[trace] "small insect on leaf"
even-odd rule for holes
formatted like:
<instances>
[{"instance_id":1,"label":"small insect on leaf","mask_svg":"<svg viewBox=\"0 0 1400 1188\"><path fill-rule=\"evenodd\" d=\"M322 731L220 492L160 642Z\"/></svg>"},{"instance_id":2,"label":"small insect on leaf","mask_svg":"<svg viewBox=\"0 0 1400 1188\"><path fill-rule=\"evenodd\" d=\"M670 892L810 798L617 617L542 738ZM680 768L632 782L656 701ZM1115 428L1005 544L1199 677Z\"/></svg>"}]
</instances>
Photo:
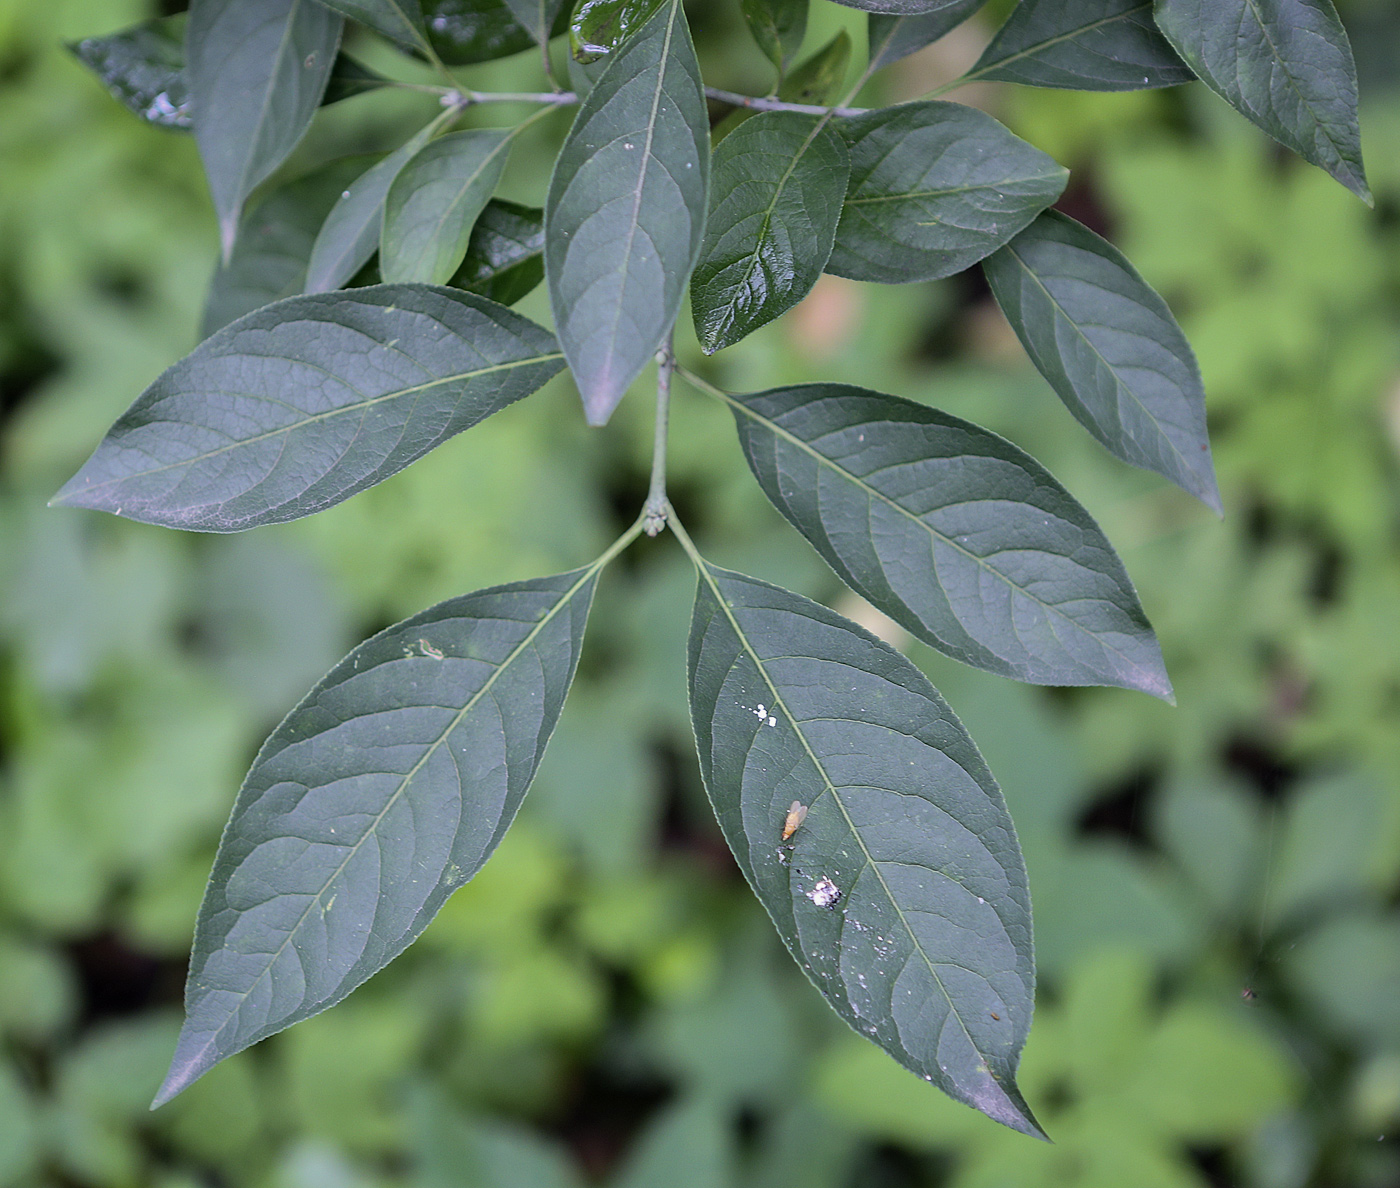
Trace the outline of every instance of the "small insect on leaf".
<instances>
[{"instance_id":1,"label":"small insect on leaf","mask_svg":"<svg viewBox=\"0 0 1400 1188\"><path fill-rule=\"evenodd\" d=\"M808 811L807 806L794 799L786 815L782 832L782 840L787 841L798 829L804 821Z\"/></svg>"}]
</instances>

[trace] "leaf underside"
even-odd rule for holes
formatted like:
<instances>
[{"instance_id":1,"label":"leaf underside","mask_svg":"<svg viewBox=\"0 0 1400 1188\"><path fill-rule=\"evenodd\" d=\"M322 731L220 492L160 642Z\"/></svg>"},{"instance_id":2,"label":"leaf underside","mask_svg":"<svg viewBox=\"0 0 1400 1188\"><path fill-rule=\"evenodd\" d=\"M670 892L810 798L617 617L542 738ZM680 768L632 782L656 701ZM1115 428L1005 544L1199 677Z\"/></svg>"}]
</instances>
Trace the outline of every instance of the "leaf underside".
<instances>
[{"instance_id":1,"label":"leaf underside","mask_svg":"<svg viewBox=\"0 0 1400 1188\"><path fill-rule=\"evenodd\" d=\"M944 0L939 6L915 15L871 14L868 26L869 63L872 70L881 68L921 49L942 37L985 5L986 0Z\"/></svg>"},{"instance_id":2,"label":"leaf underside","mask_svg":"<svg viewBox=\"0 0 1400 1188\"><path fill-rule=\"evenodd\" d=\"M852 588L923 641L968 664L1028 682L1058 685L1111 685L1138 689L1170 701L1172 694L1157 642L1122 564L1089 513L1032 457L988 430L911 401L841 384L810 384L729 397L747 460L766 495Z\"/></svg>"},{"instance_id":3,"label":"leaf underside","mask_svg":"<svg viewBox=\"0 0 1400 1188\"><path fill-rule=\"evenodd\" d=\"M1165 87L1193 81L1194 76L1155 27L1151 0L1021 0L970 72L981 78L1044 87L1098 91L1121 91Z\"/></svg>"},{"instance_id":4,"label":"leaf underside","mask_svg":"<svg viewBox=\"0 0 1400 1188\"><path fill-rule=\"evenodd\" d=\"M1274 138L1325 170L1369 204L1373 203L1361 156L1355 64L1347 35L1330 0L1158 0L1156 22L1197 75L1241 113Z\"/></svg>"},{"instance_id":5,"label":"leaf underside","mask_svg":"<svg viewBox=\"0 0 1400 1188\"><path fill-rule=\"evenodd\" d=\"M1064 168L980 111L952 102L919 102L870 111L864 115L833 121L848 142L851 156L851 178L827 271L856 280L901 284L943 278L971 266L1003 245L1060 195L1069 176Z\"/></svg>"},{"instance_id":6,"label":"leaf underside","mask_svg":"<svg viewBox=\"0 0 1400 1188\"><path fill-rule=\"evenodd\" d=\"M186 71L196 139L218 217L225 258L230 254L246 197L289 155L307 129L324 93L337 53L343 21L314 0L194 0L186 29Z\"/></svg>"},{"instance_id":7,"label":"leaf underside","mask_svg":"<svg viewBox=\"0 0 1400 1188\"><path fill-rule=\"evenodd\" d=\"M108 511L136 520L189 530L229 532L295 519L331 506L401 470L443 441L540 387L563 367L556 343L546 331L507 308L468 293L422 286L380 285L340 293L297 297L254 311L214 335L157 380L115 424L93 455L53 502Z\"/></svg>"},{"instance_id":8,"label":"leaf underside","mask_svg":"<svg viewBox=\"0 0 1400 1188\"><path fill-rule=\"evenodd\" d=\"M1078 420L1118 458L1166 476L1219 513L1222 509L1208 442L1203 385L1193 352L1167 306L1113 245L1061 213L1047 210L1009 244L982 263L993 293L1035 364Z\"/></svg>"},{"instance_id":9,"label":"leaf underside","mask_svg":"<svg viewBox=\"0 0 1400 1188\"><path fill-rule=\"evenodd\" d=\"M1018 842L999 790L971 740L936 691L909 661L859 628L810 600L736 573L705 565L700 576L689 648L692 717L705 783L730 848L794 957L840 1016L910 1069L957 1099L1026 1134L1042 1135L1014 1082L1033 1007L1034 971L1028 890ZM790 844L781 842L785 816L794 800L808 809Z\"/></svg>"},{"instance_id":10,"label":"leaf underside","mask_svg":"<svg viewBox=\"0 0 1400 1188\"><path fill-rule=\"evenodd\" d=\"M574 674L597 571L596 567L481 591L452 599L388 629L357 648L328 674L265 742L237 799L199 915L186 993L186 1019L169 1073L153 1104L169 1100L221 1060L338 1002L417 939L450 894L478 872L512 820L538 765Z\"/></svg>"},{"instance_id":11,"label":"leaf underside","mask_svg":"<svg viewBox=\"0 0 1400 1188\"><path fill-rule=\"evenodd\" d=\"M545 267L555 325L591 424L602 425L670 331L699 248L705 219L709 166L709 127L698 65L679 0L668 0L630 42L616 53L583 104L556 163L546 205Z\"/></svg>"}]
</instances>

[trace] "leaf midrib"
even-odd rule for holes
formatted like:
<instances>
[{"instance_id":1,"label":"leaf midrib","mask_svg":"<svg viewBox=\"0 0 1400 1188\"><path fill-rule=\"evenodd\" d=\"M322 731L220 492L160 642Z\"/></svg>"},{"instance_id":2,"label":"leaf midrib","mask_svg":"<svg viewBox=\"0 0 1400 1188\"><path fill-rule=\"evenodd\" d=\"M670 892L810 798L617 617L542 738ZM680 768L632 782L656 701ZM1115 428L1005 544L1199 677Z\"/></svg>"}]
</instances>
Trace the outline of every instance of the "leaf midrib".
<instances>
[{"instance_id":1,"label":"leaf midrib","mask_svg":"<svg viewBox=\"0 0 1400 1188\"><path fill-rule=\"evenodd\" d=\"M563 359L562 352L553 352L443 377L323 412L309 415L294 423L199 454L183 460L124 474L81 488L83 494L101 490L112 485L184 467L291 432L300 430L312 424L372 407L381 403L423 393L441 385L459 382L519 367ZM343 383L343 377L334 376Z\"/></svg>"},{"instance_id":2,"label":"leaf midrib","mask_svg":"<svg viewBox=\"0 0 1400 1188\"><path fill-rule=\"evenodd\" d=\"M1148 2L1131 9L1094 21L1036 43L987 65L966 75L963 81L971 81L991 71L1035 55L1050 47L1072 40L1083 34L1152 8L1152 3Z\"/></svg>"},{"instance_id":3,"label":"leaf midrib","mask_svg":"<svg viewBox=\"0 0 1400 1188\"><path fill-rule=\"evenodd\" d=\"M1110 644L1107 640L1087 630L1053 604L1046 602L1030 591L1016 584L1009 577L957 542L941 533L894 500L818 451L811 445L735 399L727 393L721 393L724 400L770 430L775 435L804 451L821 464L826 466L868 495L874 497L924 529L931 536L959 553L1002 581L1011 589L1032 601L1105 649L1120 656L1133 672L1141 670L1141 664Z\"/></svg>"},{"instance_id":4,"label":"leaf midrib","mask_svg":"<svg viewBox=\"0 0 1400 1188\"><path fill-rule=\"evenodd\" d=\"M202 1056L233 1021L244 1002L270 973L321 899L370 836L374 834L387 813L398 801L422 767L490 690L500 675L518 658L560 611L601 568L601 558L582 570L581 576L559 599L500 664L436 738L426 747L422 756L405 775L358 841L352 845L339 865L326 879L258 976L245 992L236 996L236 1005L228 1010L224 1021L196 1052Z\"/></svg>"},{"instance_id":5,"label":"leaf midrib","mask_svg":"<svg viewBox=\"0 0 1400 1188\"><path fill-rule=\"evenodd\" d=\"M1015 249L1012 243L1008 243L1004 248L1034 283L1054 309L1070 326L1113 376L1119 389L1127 392L1132 399L1157 429L1159 437L1168 445L1172 452L1180 461L1185 473L1195 475L1184 455L1161 426L1159 420L1143 402L1134 389L1121 378L1116 367L1104 356L1075 319L1071 317L1035 272Z\"/></svg>"},{"instance_id":6,"label":"leaf midrib","mask_svg":"<svg viewBox=\"0 0 1400 1188\"><path fill-rule=\"evenodd\" d=\"M735 617L709 569L708 563L703 562L698 566L725 616L747 654L769 688L775 704L780 707L813 766L841 813L851 834L860 848L866 864L875 874L888 900L906 931L914 948L925 962L930 974L973 1050L979 1054L990 1071L990 1060L972 1036L956 1004L944 985L929 955L925 950L892 892L878 864L871 854L827 771L808 741L798 721Z\"/></svg>"}]
</instances>

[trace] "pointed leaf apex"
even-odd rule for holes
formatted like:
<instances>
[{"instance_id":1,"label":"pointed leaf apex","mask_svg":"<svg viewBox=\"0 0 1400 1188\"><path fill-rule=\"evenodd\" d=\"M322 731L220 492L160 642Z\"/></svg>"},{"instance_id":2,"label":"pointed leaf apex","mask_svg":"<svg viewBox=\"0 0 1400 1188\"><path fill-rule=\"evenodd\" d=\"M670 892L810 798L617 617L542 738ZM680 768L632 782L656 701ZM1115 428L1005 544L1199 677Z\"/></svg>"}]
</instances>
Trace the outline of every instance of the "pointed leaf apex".
<instances>
[{"instance_id":1,"label":"pointed leaf apex","mask_svg":"<svg viewBox=\"0 0 1400 1188\"><path fill-rule=\"evenodd\" d=\"M604 386L597 386L586 392L581 392L587 423L593 427L601 427L605 425L625 394L626 388L617 391L613 385L609 384Z\"/></svg>"}]
</instances>

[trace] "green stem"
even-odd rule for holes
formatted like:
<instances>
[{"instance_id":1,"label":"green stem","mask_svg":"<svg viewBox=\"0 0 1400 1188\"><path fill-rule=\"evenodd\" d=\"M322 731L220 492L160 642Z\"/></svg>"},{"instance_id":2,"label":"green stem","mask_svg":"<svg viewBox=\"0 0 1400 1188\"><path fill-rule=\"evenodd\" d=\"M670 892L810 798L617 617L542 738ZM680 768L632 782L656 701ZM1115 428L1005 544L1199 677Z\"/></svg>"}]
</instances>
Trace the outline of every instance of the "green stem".
<instances>
[{"instance_id":1,"label":"green stem","mask_svg":"<svg viewBox=\"0 0 1400 1188\"><path fill-rule=\"evenodd\" d=\"M756 97L712 87L705 87L705 97L734 106L759 111L785 111L824 116L850 116L862 114L866 109L839 106L833 107L794 103L773 99Z\"/></svg>"},{"instance_id":2,"label":"green stem","mask_svg":"<svg viewBox=\"0 0 1400 1188\"><path fill-rule=\"evenodd\" d=\"M624 550L646 529L646 515L644 511L623 534L617 538L608 548L586 568L594 572L599 571Z\"/></svg>"},{"instance_id":3,"label":"green stem","mask_svg":"<svg viewBox=\"0 0 1400 1188\"><path fill-rule=\"evenodd\" d=\"M672 376L676 368L672 333L668 333L666 340L657 356L658 366L657 391L653 456L649 492L641 514L648 536L656 536L666 525L671 515L666 489L666 453L669 423L669 402Z\"/></svg>"},{"instance_id":4,"label":"green stem","mask_svg":"<svg viewBox=\"0 0 1400 1188\"><path fill-rule=\"evenodd\" d=\"M728 404L732 402L728 394L721 389L685 367L677 365L676 370L684 379L694 387Z\"/></svg>"}]
</instances>

